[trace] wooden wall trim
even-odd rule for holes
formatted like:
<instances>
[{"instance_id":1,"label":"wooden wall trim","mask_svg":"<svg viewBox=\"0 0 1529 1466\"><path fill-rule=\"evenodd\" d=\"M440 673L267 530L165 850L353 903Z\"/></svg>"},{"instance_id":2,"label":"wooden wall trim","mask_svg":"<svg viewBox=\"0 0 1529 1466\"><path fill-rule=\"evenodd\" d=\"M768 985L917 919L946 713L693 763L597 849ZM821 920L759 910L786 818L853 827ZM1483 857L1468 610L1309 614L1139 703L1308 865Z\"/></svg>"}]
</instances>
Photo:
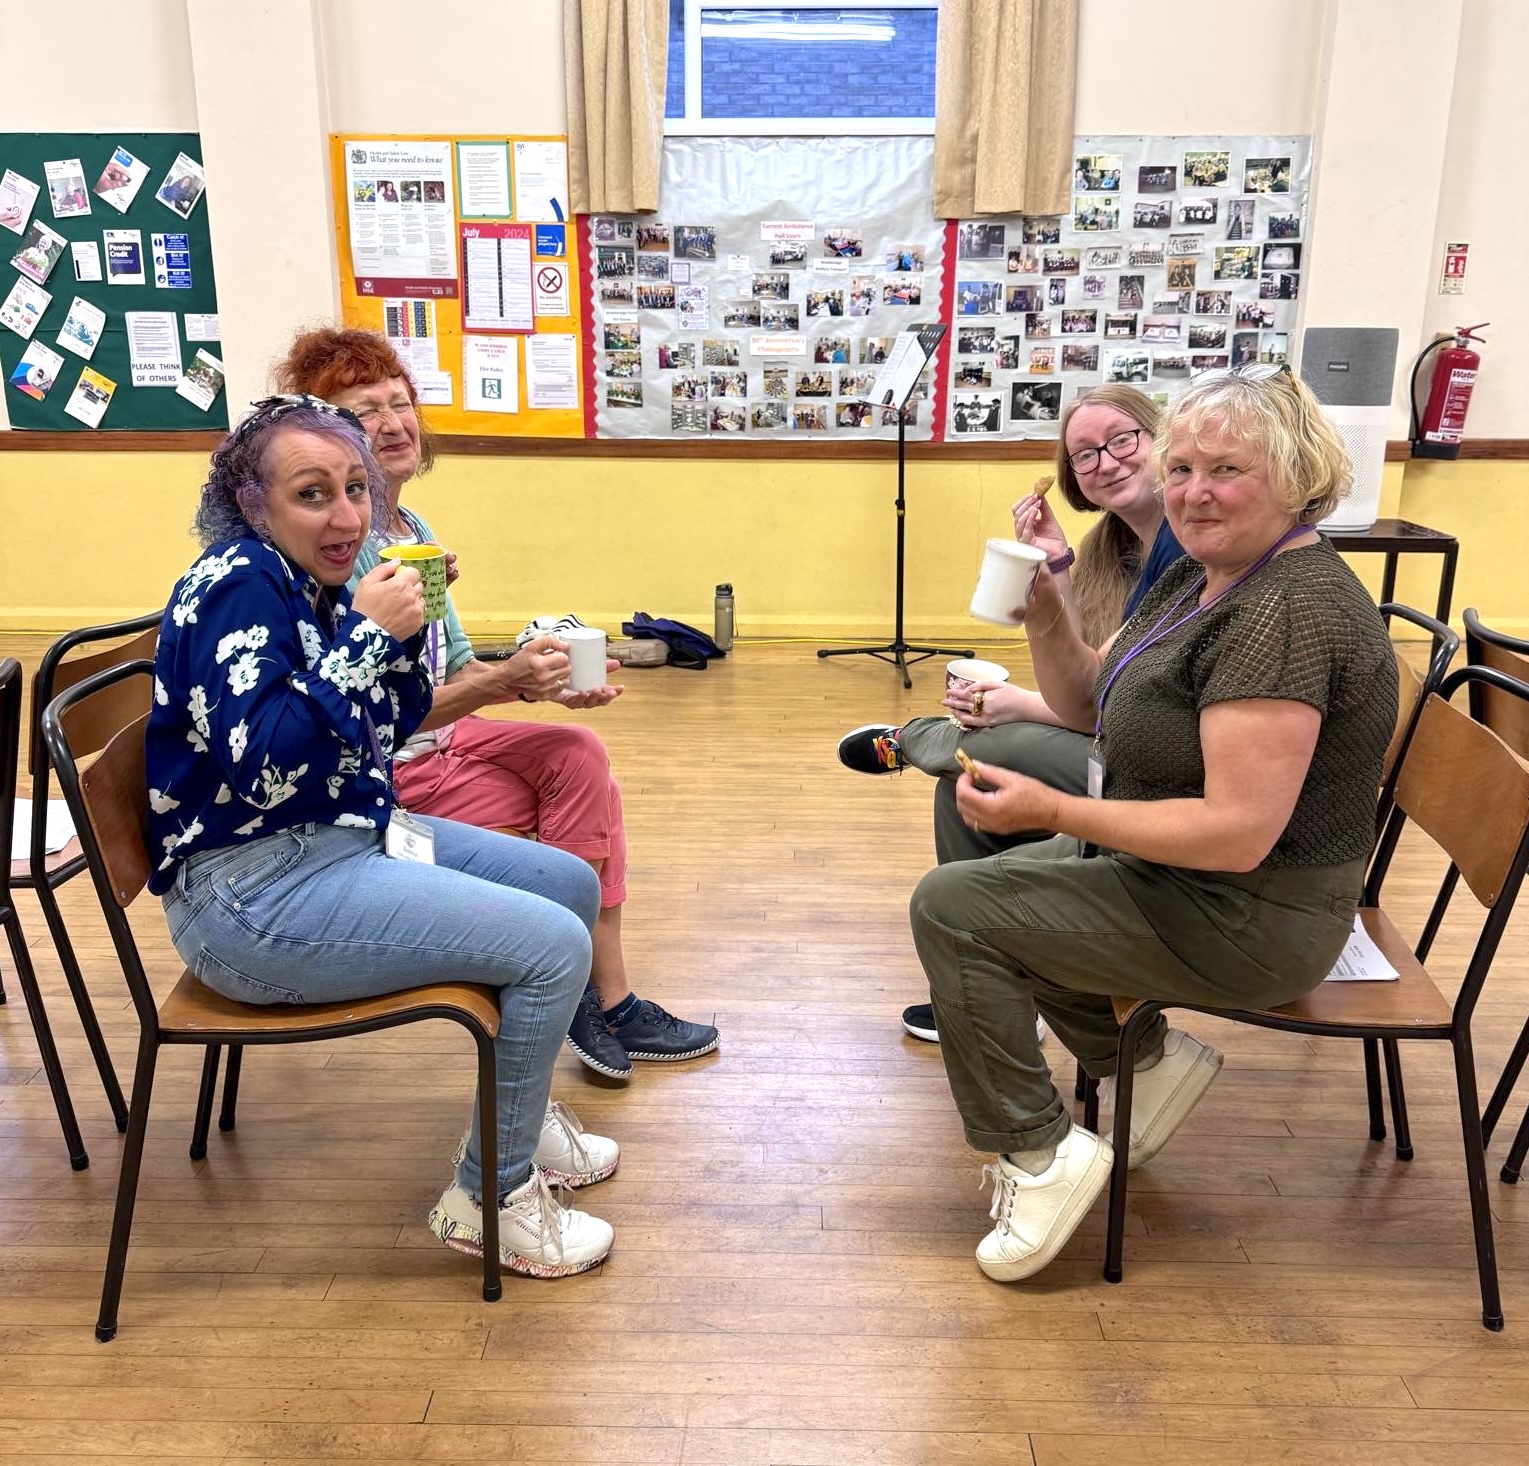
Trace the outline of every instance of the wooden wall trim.
<instances>
[{"instance_id":1,"label":"wooden wall trim","mask_svg":"<svg viewBox=\"0 0 1529 1466\"><path fill-rule=\"evenodd\" d=\"M496 437L452 434L436 436L442 453L466 456L619 459L690 459L756 461L883 461L895 458L895 440L869 439L859 441L675 439L600 440ZM210 453L224 437L220 432L88 431L75 432L0 431L0 452L165 452ZM907 444L908 458L913 461L954 462L1049 462L1054 456L1054 444L1046 440L1020 440L995 443L959 442ZM1529 461L1529 439L1469 439L1462 445L1461 460ZM1409 446L1405 440L1388 441L1385 456L1387 462L1410 461Z\"/></svg>"}]
</instances>

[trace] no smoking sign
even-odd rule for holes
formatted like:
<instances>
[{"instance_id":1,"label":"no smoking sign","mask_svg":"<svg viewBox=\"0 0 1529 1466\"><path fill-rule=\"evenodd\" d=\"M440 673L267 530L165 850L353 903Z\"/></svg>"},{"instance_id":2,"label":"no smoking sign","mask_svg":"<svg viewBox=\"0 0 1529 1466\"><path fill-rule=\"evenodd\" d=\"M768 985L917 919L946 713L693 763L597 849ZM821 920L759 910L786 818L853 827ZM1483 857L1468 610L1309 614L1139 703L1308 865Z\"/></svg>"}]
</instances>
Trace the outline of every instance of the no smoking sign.
<instances>
[{"instance_id":1,"label":"no smoking sign","mask_svg":"<svg viewBox=\"0 0 1529 1466\"><path fill-rule=\"evenodd\" d=\"M535 290L534 295L534 311L537 316L563 317L570 314L567 265L561 263L539 262L534 269Z\"/></svg>"}]
</instances>

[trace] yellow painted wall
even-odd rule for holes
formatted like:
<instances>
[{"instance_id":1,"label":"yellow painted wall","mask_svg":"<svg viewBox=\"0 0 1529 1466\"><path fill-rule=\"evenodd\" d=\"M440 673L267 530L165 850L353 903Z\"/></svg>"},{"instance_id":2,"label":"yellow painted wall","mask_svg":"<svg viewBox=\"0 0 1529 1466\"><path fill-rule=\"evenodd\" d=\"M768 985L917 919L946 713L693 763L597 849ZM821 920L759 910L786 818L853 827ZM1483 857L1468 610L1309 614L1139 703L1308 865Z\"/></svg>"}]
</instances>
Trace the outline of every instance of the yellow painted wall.
<instances>
[{"instance_id":1,"label":"yellow painted wall","mask_svg":"<svg viewBox=\"0 0 1529 1466\"><path fill-rule=\"evenodd\" d=\"M709 626L713 584L728 579L737 586L739 629L743 636L881 637L891 632L895 473L892 464L446 457L409 498L462 560L457 602L471 631L492 637L515 631L533 614L572 612L612 630L636 608ZM137 613L159 604L196 551L187 529L206 460L198 454L0 453L0 631L56 631ZM1529 540L1529 462L1388 464L1382 510L1453 532L1462 540L1454 612L1474 603L1492 625L1529 635L1529 599L1521 549ZM911 638L990 640L994 631L964 614L984 538L1011 533L1007 509L1044 465L914 462L908 472L907 626ZM1403 557L1399 597L1430 611L1436 602L1437 560ZM1354 560L1373 592L1379 588L1379 556ZM1066 523L1075 541L1084 526L1079 515Z\"/></svg>"}]
</instances>

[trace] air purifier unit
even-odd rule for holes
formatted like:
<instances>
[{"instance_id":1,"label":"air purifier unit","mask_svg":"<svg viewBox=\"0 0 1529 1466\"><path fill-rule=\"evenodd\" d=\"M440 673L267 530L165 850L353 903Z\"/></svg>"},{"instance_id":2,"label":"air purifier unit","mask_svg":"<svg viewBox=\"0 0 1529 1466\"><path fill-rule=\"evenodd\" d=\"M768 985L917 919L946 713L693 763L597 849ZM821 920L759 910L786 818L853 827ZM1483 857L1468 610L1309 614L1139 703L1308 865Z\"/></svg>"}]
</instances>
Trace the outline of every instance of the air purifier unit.
<instances>
[{"instance_id":1,"label":"air purifier unit","mask_svg":"<svg viewBox=\"0 0 1529 1466\"><path fill-rule=\"evenodd\" d=\"M1318 528L1339 531L1363 531L1372 527L1378 516L1399 338L1397 328L1306 328L1301 351L1301 374L1341 437L1352 461L1354 480L1350 494Z\"/></svg>"}]
</instances>

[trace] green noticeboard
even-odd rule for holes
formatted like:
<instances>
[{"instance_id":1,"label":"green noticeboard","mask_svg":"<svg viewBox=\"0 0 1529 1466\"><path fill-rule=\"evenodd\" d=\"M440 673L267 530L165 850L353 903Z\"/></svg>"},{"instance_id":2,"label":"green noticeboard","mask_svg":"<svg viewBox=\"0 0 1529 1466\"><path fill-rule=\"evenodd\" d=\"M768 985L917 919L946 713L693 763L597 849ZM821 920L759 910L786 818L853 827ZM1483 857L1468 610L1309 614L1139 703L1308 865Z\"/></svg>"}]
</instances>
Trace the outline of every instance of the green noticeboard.
<instances>
[{"instance_id":1,"label":"green noticeboard","mask_svg":"<svg viewBox=\"0 0 1529 1466\"><path fill-rule=\"evenodd\" d=\"M45 268L50 240L33 226L39 223L67 242L39 288L52 295L27 339L0 323L0 365L7 412L14 429L90 432L91 426L64 411L85 369L92 370L116 384L99 425L102 430L223 430L228 424L226 394L217 375L198 368L196 385L215 393L207 410L175 390L180 379L170 364L170 321L146 321L146 338L157 333L158 365L151 384L133 384L126 317L129 312L173 313L173 332L182 370L192 368L199 350L221 362L221 342L188 338L188 316L216 318L217 307L209 231L209 192L200 192L197 174L169 176L182 153L201 167L202 153L197 133L0 133L0 225L24 203L32 184L38 189L22 232L0 226L0 314L18 281L36 285L12 259L26 249L25 263L35 272ZM76 297L106 314L89 360L59 342ZM73 243L93 242L101 279L77 280ZM49 389L48 358L27 368L21 361L34 341L63 360ZM124 212L96 191L100 183L123 180L113 196L122 200L138 181ZM111 283L113 273L131 282L135 263L142 271L142 283ZM83 335L71 329L67 339L80 343L93 334L88 324ZM101 318L84 309L75 320L93 324ZM26 182L5 186L7 172ZM78 173L58 165L78 160ZM103 177L109 163L116 167L112 180ZM107 231L128 231L110 242ZM156 196L162 189L178 208ZM117 150L131 155L125 168ZM136 261L131 232L138 232ZM85 202L89 212L72 212Z\"/></svg>"}]
</instances>

